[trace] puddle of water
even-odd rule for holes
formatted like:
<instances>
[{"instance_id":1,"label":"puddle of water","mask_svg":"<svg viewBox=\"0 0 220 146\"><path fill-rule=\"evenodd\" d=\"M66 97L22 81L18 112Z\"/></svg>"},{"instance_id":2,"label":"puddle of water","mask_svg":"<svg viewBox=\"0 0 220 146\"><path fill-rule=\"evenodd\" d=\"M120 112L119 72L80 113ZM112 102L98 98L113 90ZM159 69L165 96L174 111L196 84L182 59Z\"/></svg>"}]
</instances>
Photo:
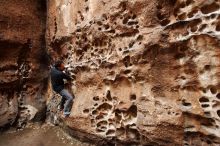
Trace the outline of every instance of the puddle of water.
<instances>
[{"instance_id":1,"label":"puddle of water","mask_svg":"<svg viewBox=\"0 0 220 146\"><path fill-rule=\"evenodd\" d=\"M0 135L0 146L92 146L92 145L85 143L83 143L67 135L60 127L56 126L42 125L44 126L39 126L25 129L21 131L13 132L8 132L1 134Z\"/></svg>"}]
</instances>

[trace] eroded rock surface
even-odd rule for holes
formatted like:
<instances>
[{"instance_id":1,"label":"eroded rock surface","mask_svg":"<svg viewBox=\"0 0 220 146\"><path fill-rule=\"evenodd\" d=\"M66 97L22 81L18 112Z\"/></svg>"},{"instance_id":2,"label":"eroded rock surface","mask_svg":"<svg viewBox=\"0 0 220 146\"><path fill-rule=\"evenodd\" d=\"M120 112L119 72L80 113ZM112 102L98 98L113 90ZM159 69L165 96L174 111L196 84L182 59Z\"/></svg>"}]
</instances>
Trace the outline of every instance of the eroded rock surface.
<instances>
[{"instance_id":1,"label":"eroded rock surface","mask_svg":"<svg viewBox=\"0 0 220 146\"><path fill-rule=\"evenodd\" d=\"M46 1L24 0L20 1L12 0L1 0L0 8L1 12L0 17L0 84L0 127L13 124L19 128L23 128L29 120L41 120L45 118L46 100L45 95L47 88L47 71L48 73L47 65L48 65L45 54L46 50L45 39L44 39L46 23Z\"/></svg>"},{"instance_id":2,"label":"eroded rock surface","mask_svg":"<svg viewBox=\"0 0 220 146\"><path fill-rule=\"evenodd\" d=\"M128 1L124 0L85 0L81 1L67 0L56 0L48 2L48 18L47 39L50 52L54 60L63 58L71 73L77 79L73 82L72 89L76 96L70 117L64 121L73 131L88 135L84 137L90 140L105 140L113 143L151 145L220 145L220 122L219 60L220 18L220 2L216 0L135 0Z\"/></svg>"}]
</instances>

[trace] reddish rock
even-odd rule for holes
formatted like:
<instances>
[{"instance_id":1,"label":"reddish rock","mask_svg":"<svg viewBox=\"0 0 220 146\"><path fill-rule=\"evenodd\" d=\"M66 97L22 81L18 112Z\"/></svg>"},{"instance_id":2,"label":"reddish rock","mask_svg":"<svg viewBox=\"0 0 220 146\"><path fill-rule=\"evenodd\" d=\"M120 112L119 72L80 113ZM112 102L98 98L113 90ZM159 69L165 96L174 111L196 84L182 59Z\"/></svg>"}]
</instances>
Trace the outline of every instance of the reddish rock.
<instances>
[{"instance_id":1,"label":"reddish rock","mask_svg":"<svg viewBox=\"0 0 220 146\"><path fill-rule=\"evenodd\" d=\"M47 88L48 66L48 61L46 53L46 46L44 37L46 26L46 1L23 0L23 1L8 0L6 1L1 1L0 10L1 10L0 19L0 62L1 60L0 69L0 127L10 124L15 124L19 128L24 127L29 120L41 120L45 118L46 100L45 96Z\"/></svg>"},{"instance_id":2,"label":"reddish rock","mask_svg":"<svg viewBox=\"0 0 220 146\"><path fill-rule=\"evenodd\" d=\"M64 121L72 130L72 134L81 132L88 139L99 139L100 143L104 139L112 143L151 145L218 145L220 141L219 126L220 102L218 97L219 87L219 43L220 35L218 30L219 14L219 2L213 0L209 1L179 0L141 0L123 1L113 0L109 1L103 0L83 1L55 1L48 3L48 20L47 39L53 59L63 58L70 71L76 77L72 90L76 96L70 117Z\"/></svg>"}]
</instances>

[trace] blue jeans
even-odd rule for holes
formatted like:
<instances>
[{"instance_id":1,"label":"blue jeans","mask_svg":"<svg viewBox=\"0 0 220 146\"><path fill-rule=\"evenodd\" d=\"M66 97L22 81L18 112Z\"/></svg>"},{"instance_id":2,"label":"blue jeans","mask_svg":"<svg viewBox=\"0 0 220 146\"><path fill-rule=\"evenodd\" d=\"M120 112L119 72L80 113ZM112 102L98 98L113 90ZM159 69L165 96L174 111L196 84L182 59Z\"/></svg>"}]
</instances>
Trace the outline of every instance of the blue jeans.
<instances>
[{"instance_id":1,"label":"blue jeans","mask_svg":"<svg viewBox=\"0 0 220 146\"><path fill-rule=\"evenodd\" d=\"M62 96L61 103L60 104L61 108L64 107L64 112L70 112L72 107L73 98L71 94L65 89L61 90L59 94ZM66 104L65 102L66 100Z\"/></svg>"}]
</instances>

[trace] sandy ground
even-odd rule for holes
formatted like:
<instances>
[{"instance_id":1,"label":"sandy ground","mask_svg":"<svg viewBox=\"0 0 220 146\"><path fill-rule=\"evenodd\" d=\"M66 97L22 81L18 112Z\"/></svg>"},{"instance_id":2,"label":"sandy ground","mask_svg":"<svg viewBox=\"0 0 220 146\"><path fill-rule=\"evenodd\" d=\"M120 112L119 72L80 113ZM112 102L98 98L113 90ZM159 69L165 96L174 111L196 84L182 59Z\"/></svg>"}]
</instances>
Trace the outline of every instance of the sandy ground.
<instances>
[{"instance_id":1,"label":"sandy ground","mask_svg":"<svg viewBox=\"0 0 220 146\"><path fill-rule=\"evenodd\" d=\"M0 146L93 146L86 143L83 143L69 136L60 128L57 126L43 125L41 126L33 126L30 128L25 129L20 131L15 132L12 130L6 132L2 134L0 134Z\"/></svg>"}]
</instances>

